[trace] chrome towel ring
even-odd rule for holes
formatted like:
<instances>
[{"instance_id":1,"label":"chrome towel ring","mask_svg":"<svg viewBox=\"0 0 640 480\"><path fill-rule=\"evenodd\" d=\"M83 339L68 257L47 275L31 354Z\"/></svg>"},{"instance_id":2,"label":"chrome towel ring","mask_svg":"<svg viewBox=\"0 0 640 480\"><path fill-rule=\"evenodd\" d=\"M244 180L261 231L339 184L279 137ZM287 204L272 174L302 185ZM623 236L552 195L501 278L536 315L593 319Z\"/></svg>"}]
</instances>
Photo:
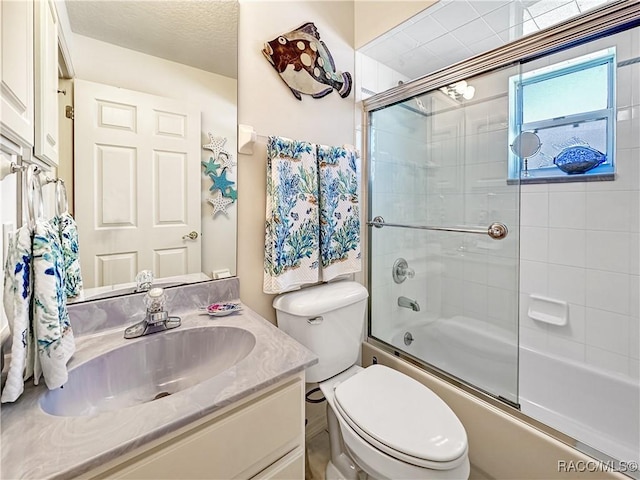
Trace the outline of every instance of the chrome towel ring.
<instances>
[{"instance_id":1,"label":"chrome towel ring","mask_svg":"<svg viewBox=\"0 0 640 480\"><path fill-rule=\"evenodd\" d=\"M56 216L60 216L63 214L68 212L68 200L66 188L65 184L63 180L59 178L55 180L55 210Z\"/></svg>"},{"instance_id":2,"label":"chrome towel ring","mask_svg":"<svg viewBox=\"0 0 640 480\"><path fill-rule=\"evenodd\" d=\"M24 200L26 204L26 221L30 228L34 228L36 220L42 217L44 210L43 203L42 186L39 174L41 170L34 164L28 166L25 173L24 190Z\"/></svg>"}]
</instances>

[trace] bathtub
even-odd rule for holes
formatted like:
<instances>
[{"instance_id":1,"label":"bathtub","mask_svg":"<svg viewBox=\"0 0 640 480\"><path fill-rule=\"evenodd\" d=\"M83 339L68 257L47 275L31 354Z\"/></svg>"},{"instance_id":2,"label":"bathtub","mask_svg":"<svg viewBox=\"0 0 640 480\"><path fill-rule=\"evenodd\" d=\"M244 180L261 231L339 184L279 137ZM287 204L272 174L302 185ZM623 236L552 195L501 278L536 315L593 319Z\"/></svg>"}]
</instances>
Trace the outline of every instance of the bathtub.
<instances>
[{"instance_id":1,"label":"bathtub","mask_svg":"<svg viewBox=\"0 0 640 480\"><path fill-rule=\"evenodd\" d=\"M587 453L592 449L623 462L640 462L640 384L627 377L599 370L584 364L521 346L517 347L514 335L487 323L466 317L458 316L429 322L417 322L395 331L388 342L401 350L493 395L497 395L519 404L524 414L576 439ZM414 339L409 345L405 345L405 336L408 331ZM519 370L514 366L519 359Z\"/></svg>"},{"instance_id":2,"label":"bathtub","mask_svg":"<svg viewBox=\"0 0 640 480\"><path fill-rule=\"evenodd\" d=\"M604 371L588 365L520 346L520 363L519 393L522 412L574 438L579 442L619 460L627 462L640 462L640 385L629 377Z\"/></svg>"},{"instance_id":3,"label":"bathtub","mask_svg":"<svg viewBox=\"0 0 640 480\"><path fill-rule=\"evenodd\" d=\"M514 333L509 337L505 331L489 324L467 317L458 316L429 322L416 322L395 332L391 339L390 343L407 353L436 367L445 372L489 393L517 403L517 338ZM404 339L408 332L414 340L407 346Z\"/></svg>"}]
</instances>

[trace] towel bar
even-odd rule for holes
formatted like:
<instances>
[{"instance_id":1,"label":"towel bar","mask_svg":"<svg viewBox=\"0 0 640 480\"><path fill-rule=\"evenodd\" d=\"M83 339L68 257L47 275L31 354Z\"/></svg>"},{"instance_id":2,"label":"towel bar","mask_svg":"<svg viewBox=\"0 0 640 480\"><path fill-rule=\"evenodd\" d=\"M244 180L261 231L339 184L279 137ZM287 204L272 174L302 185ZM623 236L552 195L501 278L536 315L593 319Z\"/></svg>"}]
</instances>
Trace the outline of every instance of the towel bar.
<instances>
[{"instance_id":1,"label":"towel bar","mask_svg":"<svg viewBox=\"0 0 640 480\"><path fill-rule=\"evenodd\" d=\"M487 227L454 227L434 226L414 225L406 224L386 223L381 216L376 216L373 221L367 222L367 225L381 228L385 226L436 231L443 231L465 233L480 234L487 235L496 240L504 239L508 233L508 228L503 223L495 222Z\"/></svg>"}]
</instances>

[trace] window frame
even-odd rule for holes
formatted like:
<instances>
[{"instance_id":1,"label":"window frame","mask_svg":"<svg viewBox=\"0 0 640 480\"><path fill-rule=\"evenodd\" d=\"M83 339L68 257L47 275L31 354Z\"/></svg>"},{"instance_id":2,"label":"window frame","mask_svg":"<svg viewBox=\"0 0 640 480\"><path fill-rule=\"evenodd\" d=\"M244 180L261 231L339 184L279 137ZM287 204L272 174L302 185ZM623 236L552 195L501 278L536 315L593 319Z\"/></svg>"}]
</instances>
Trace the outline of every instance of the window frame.
<instances>
[{"instance_id":1,"label":"window frame","mask_svg":"<svg viewBox=\"0 0 640 480\"><path fill-rule=\"evenodd\" d=\"M606 120L606 152L607 160L601 165L585 173L568 175L554 167L544 167L527 170L535 175L525 177L521 176L521 160L509 148L508 181L518 180L523 183L538 183L552 181L557 182L595 180L613 180L615 172L616 83L616 46L576 57L534 70L510 77L509 82L509 145L511 145L519 133L586 122L600 120ZM552 118L523 123L523 87L533 84L602 65L607 65L607 108Z\"/></svg>"}]
</instances>

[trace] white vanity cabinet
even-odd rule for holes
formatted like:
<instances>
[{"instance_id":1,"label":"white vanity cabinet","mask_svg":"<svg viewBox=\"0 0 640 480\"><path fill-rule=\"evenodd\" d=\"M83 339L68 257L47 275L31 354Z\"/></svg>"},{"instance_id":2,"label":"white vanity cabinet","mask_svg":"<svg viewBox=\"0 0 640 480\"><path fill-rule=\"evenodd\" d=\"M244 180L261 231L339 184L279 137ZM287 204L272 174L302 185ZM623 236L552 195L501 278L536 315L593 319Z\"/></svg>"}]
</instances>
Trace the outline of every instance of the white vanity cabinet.
<instances>
[{"instance_id":1,"label":"white vanity cabinet","mask_svg":"<svg viewBox=\"0 0 640 480\"><path fill-rule=\"evenodd\" d=\"M57 114L58 48L58 20L54 0L34 0L4 1L0 1L0 63L1 99L0 134L5 151L11 146L10 152L27 159L35 156L47 165L56 166L58 162L58 118Z\"/></svg>"},{"instance_id":2,"label":"white vanity cabinet","mask_svg":"<svg viewBox=\"0 0 640 480\"><path fill-rule=\"evenodd\" d=\"M0 109L0 135L17 147L13 153L22 154L23 149L30 150L34 144L34 30L33 14L34 6L32 1L0 1L0 60L1 64L0 73L1 88L0 93L1 100Z\"/></svg>"},{"instance_id":3,"label":"white vanity cabinet","mask_svg":"<svg viewBox=\"0 0 640 480\"><path fill-rule=\"evenodd\" d=\"M211 479L304 480L304 374L300 373L254 394L177 431L158 439L80 477L84 479L108 478L113 479Z\"/></svg>"}]
</instances>

